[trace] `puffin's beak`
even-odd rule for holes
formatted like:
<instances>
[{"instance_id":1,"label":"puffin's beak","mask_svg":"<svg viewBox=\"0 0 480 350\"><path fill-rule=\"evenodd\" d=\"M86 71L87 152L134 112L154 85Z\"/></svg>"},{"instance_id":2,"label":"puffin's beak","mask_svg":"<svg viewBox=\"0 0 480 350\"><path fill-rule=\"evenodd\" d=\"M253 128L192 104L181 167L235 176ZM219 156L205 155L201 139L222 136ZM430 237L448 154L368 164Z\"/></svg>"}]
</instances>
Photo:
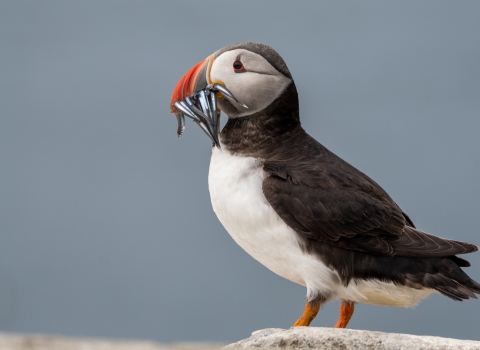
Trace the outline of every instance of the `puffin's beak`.
<instances>
[{"instance_id":1,"label":"puffin's beak","mask_svg":"<svg viewBox=\"0 0 480 350\"><path fill-rule=\"evenodd\" d=\"M185 116L194 120L207 135L211 139L212 144L220 148L219 136L220 113L217 109L217 100L214 92L207 88L210 83L210 70L214 60L213 54L190 69L178 82L173 92L170 104L171 113L175 113L177 118L178 124L177 134L179 138L182 135L185 128Z\"/></svg>"},{"instance_id":2,"label":"puffin's beak","mask_svg":"<svg viewBox=\"0 0 480 350\"><path fill-rule=\"evenodd\" d=\"M173 92L170 105L171 113L180 113L182 112L175 107L176 102L184 101L188 97L192 96L195 92L203 90L207 87L208 84L211 84L210 79L210 70L213 63L214 59L213 55L211 55L204 60L200 62L193 67L180 79L175 88Z\"/></svg>"},{"instance_id":3,"label":"puffin's beak","mask_svg":"<svg viewBox=\"0 0 480 350\"><path fill-rule=\"evenodd\" d=\"M217 107L217 98L226 97L232 100L246 108L248 107L236 99L234 95L220 81L210 82L210 72L214 59L213 54L190 69L180 80L177 84L173 92L170 104L170 112L176 114L178 125L177 133L179 138L182 135L185 128L185 116L190 118L199 125L204 132L208 135L214 145L220 148L219 136L220 130L220 111Z\"/></svg>"}]
</instances>

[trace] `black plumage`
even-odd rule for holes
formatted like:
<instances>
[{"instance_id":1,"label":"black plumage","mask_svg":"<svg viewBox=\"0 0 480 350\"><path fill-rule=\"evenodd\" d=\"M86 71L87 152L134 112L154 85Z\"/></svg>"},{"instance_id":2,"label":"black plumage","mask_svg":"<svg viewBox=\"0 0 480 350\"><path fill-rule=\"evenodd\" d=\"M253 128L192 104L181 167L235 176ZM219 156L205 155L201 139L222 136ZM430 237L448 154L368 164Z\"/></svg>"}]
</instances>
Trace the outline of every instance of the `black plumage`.
<instances>
[{"instance_id":1,"label":"black plumage","mask_svg":"<svg viewBox=\"0 0 480 350\"><path fill-rule=\"evenodd\" d=\"M410 219L376 182L334 154L306 133L300 124L297 92L293 81L278 98L265 110L245 117L229 119L221 134L222 143L230 152L264 159L264 169L268 174L263 183L263 191L267 200L284 222L296 231L303 250L308 253L317 255L326 265L337 271L345 285L356 279L375 279L416 288L432 288L455 300L475 298L475 293L480 293L480 285L467 276L460 267L470 266L467 261L454 255L477 251L478 247L471 244L437 237L416 229ZM226 101L222 101L222 108L228 113L229 108L235 108ZM279 58L271 56L270 62ZM282 63L275 62L277 69Z\"/></svg>"}]
</instances>

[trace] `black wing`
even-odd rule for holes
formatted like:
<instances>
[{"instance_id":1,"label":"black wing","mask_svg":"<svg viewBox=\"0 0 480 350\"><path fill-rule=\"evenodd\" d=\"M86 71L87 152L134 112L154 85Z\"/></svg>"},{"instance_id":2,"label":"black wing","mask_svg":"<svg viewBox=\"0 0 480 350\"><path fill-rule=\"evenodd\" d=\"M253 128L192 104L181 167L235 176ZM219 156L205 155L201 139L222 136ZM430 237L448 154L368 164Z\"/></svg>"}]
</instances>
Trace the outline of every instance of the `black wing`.
<instances>
[{"instance_id":1,"label":"black wing","mask_svg":"<svg viewBox=\"0 0 480 350\"><path fill-rule=\"evenodd\" d=\"M440 238L415 229L411 221L381 187L365 175L324 148L321 153L315 152L317 162L300 157L286 161L272 160L264 162L264 170L271 174L263 181L263 191L267 199L280 217L297 232L306 238L317 240L342 248L376 254L427 257L441 257L472 252L478 250L476 246L466 243Z\"/></svg>"}]
</instances>

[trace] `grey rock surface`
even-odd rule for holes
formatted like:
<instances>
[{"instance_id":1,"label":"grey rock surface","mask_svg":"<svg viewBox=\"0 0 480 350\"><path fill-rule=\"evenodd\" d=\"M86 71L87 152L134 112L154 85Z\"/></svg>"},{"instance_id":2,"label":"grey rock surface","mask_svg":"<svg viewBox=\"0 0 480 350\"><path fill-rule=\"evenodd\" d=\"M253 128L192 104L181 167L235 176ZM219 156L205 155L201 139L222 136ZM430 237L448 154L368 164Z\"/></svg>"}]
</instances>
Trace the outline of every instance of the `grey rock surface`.
<instances>
[{"instance_id":1,"label":"grey rock surface","mask_svg":"<svg viewBox=\"0 0 480 350\"><path fill-rule=\"evenodd\" d=\"M165 344L143 341L96 339L74 338L40 335L1 334L0 335L0 350L207 350L220 349L221 344L197 343L185 343Z\"/></svg>"},{"instance_id":2,"label":"grey rock surface","mask_svg":"<svg viewBox=\"0 0 480 350\"><path fill-rule=\"evenodd\" d=\"M447 338L428 336L419 336L404 334L376 332L359 330L324 328L310 327L295 327L297 328L283 329L273 328L261 330L252 333L251 337L229 345L223 349L244 348L270 348L293 349L350 350L431 350L480 350L480 342Z\"/></svg>"}]
</instances>

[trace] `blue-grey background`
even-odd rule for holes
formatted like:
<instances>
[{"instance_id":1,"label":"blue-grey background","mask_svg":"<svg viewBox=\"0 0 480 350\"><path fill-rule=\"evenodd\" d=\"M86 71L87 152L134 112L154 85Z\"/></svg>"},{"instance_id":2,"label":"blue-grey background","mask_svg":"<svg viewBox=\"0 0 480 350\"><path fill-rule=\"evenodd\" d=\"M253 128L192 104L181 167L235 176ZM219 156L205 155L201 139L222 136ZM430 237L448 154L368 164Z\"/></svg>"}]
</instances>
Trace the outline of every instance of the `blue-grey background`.
<instances>
[{"instance_id":1,"label":"blue-grey background","mask_svg":"<svg viewBox=\"0 0 480 350\"><path fill-rule=\"evenodd\" d=\"M302 123L308 132L333 151L380 183L412 218L417 227L437 235L480 244L479 218L480 202L480 2L476 1L350 1L198 1L0 1L0 331L128 338L145 338L163 341L194 340L234 341L248 336L254 330L270 327L288 328L303 312L305 289L273 274L238 247L219 223L211 208L207 185L210 143L200 129L189 121L183 138L177 139L175 117L168 112L171 93L178 80L193 65L221 47L240 41L257 41L271 45L286 59L299 91ZM358 305L350 328L435 335L480 340L480 301L455 302L436 294L412 310ZM314 326L333 326L338 316L338 303L331 303L317 315ZM480 281L480 253L466 257L474 265L466 271Z\"/></svg>"}]
</instances>

